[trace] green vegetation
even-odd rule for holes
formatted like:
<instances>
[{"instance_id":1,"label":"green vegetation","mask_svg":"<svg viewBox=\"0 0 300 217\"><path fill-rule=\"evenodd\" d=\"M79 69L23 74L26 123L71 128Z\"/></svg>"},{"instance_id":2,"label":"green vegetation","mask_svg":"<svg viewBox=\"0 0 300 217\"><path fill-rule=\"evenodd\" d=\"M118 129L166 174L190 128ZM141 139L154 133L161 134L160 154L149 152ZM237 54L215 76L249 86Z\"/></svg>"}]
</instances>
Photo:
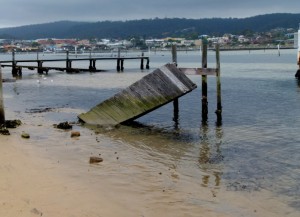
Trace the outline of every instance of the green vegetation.
<instances>
[{"instance_id":1,"label":"green vegetation","mask_svg":"<svg viewBox=\"0 0 300 217\"><path fill-rule=\"evenodd\" d=\"M232 18L223 18L199 19L169 18L161 19L157 18L153 19L148 19L125 21L106 21L90 23L91 22L77 22L63 21L51 23L0 29L0 36L7 38L27 39L50 38L106 38L127 39L133 36L145 38L183 37L187 39L196 39L200 35L204 34L217 36L221 36L226 33L237 34L242 34L246 36L251 36L256 32L266 32L278 28L290 28L297 29L300 21L300 14L269 14L267 15L261 15L253 17L240 19Z\"/></svg>"}]
</instances>

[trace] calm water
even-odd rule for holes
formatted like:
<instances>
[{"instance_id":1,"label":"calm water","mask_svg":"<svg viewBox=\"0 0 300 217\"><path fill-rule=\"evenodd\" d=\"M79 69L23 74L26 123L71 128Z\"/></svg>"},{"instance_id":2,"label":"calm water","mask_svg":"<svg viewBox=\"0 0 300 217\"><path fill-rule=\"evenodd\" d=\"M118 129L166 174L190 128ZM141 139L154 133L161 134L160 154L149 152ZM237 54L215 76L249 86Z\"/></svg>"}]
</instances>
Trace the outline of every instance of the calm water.
<instances>
[{"instance_id":1,"label":"calm water","mask_svg":"<svg viewBox=\"0 0 300 217\"><path fill-rule=\"evenodd\" d=\"M216 126L216 116L214 112L216 108L216 82L214 77L208 77L209 120L207 127L201 124L201 76L190 76L191 80L199 87L191 93L186 95L179 100L180 109L178 122L173 122L173 105L169 104L137 120L138 124L130 127L124 126L117 129L98 129L90 131L100 137L108 137L112 142L108 145L100 147L103 153L111 150L126 150L128 156L127 165L148 162L154 168L161 168L165 166L176 169L187 182L195 183L208 188L218 188L222 186L229 191L245 191L250 192L265 189L272 192L290 206L300 210L300 171L299 167L300 157L300 138L299 134L300 124L300 86L296 81L294 77L297 67L295 50L282 50L279 57L276 50L258 51L221 52L221 71L223 115L223 126ZM150 70L139 71L139 60L125 61L125 73L115 73L116 62L97 62L97 68L109 70L102 73L81 73L72 75L59 72L51 72L46 76L39 76L33 71L23 71L23 79L16 82L4 84L5 107L9 110L7 114L10 119L16 117L25 121L28 125L49 122L49 125L63 121L77 121L77 114L87 111L94 106L163 64L171 61L170 53L150 53ZM178 65L182 67L201 67L201 61L200 52L179 52L178 57ZM83 152L91 152L99 149L97 143L86 146L78 146L71 150L72 154L78 156ZM215 67L215 55L213 51L209 51L208 67ZM47 134L40 134L36 131L36 138L41 143L55 138L49 139ZM53 147L54 153L63 155L59 145ZM86 67L88 63L81 62L75 63L74 67ZM10 77L10 69L4 68L4 77ZM10 59L9 55L0 55L1 60ZM40 55L39 58L54 58L54 55L44 56ZM51 108L46 112L36 112L46 108ZM17 59L26 57L17 55ZM34 59L37 55L28 55Z\"/></svg>"}]
</instances>

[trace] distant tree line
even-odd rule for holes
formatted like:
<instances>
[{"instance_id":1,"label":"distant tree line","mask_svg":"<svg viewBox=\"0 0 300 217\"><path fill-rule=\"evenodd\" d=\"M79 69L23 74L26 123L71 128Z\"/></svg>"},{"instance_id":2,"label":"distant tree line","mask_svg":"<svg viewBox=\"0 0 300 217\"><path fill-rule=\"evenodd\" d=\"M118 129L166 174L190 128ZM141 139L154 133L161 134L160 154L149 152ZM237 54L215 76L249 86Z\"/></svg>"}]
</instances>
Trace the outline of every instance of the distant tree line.
<instances>
[{"instance_id":1,"label":"distant tree line","mask_svg":"<svg viewBox=\"0 0 300 217\"><path fill-rule=\"evenodd\" d=\"M161 18L121 21L82 22L62 21L50 23L0 29L0 38L28 39L49 38L77 38L81 39L102 38L138 38L152 38L175 37L183 37L187 39L196 39L200 35L205 34L209 35L220 36L226 33L247 35L257 32L265 32L275 28L290 28L297 29L300 21L300 14L295 14L280 13L276 14L269 14L240 19L234 18L221 18L199 19L169 18L159 19Z\"/></svg>"}]
</instances>

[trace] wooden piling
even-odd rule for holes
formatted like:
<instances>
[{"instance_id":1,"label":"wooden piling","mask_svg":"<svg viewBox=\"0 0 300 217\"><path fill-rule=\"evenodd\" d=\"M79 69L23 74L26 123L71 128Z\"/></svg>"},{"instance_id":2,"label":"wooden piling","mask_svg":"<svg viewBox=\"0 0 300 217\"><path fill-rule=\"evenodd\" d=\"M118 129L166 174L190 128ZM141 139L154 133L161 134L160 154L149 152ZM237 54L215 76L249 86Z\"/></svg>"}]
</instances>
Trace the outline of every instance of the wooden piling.
<instances>
[{"instance_id":1,"label":"wooden piling","mask_svg":"<svg viewBox=\"0 0 300 217\"><path fill-rule=\"evenodd\" d=\"M36 62L38 63L38 67L37 70L38 74L43 74L43 70L42 66L43 62L39 60Z\"/></svg>"},{"instance_id":2,"label":"wooden piling","mask_svg":"<svg viewBox=\"0 0 300 217\"><path fill-rule=\"evenodd\" d=\"M217 110L215 112L217 116L217 124L220 125L221 125L222 121L222 108L221 91L221 87L220 70L220 51L219 44L217 44L216 47L216 76L217 94Z\"/></svg>"},{"instance_id":3,"label":"wooden piling","mask_svg":"<svg viewBox=\"0 0 300 217\"><path fill-rule=\"evenodd\" d=\"M93 59L88 60L90 61L89 70L91 72L97 71L96 70L96 61L97 60Z\"/></svg>"},{"instance_id":4,"label":"wooden piling","mask_svg":"<svg viewBox=\"0 0 300 217\"><path fill-rule=\"evenodd\" d=\"M117 60L117 71L120 72L121 66L120 68L120 63L121 61L119 57Z\"/></svg>"},{"instance_id":5,"label":"wooden piling","mask_svg":"<svg viewBox=\"0 0 300 217\"><path fill-rule=\"evenodd\" d=\"M178 98L175 98L173 101L173 111L174 115L173 119L176 125L178 125L179 113L179 103ZM177 68L177 49L176 45L172 45L172 59L173 65L174 63Z\"/></svg>"},{"instance_id":6,"label":"wooden piling","mask_svg":"<svg viewBox=\"0 0 300 217\"><path fill-rule=\"evenodd\" d=\"M299 67L300 70L300 47L299 49L297 59L297 63ZM300 43L300 42L299 41L299 43Z\"/></svg>"},{"instance_id":7,"label":"wooden piling","mask_svg":"<svg viewBox=\"0 0 300 217\"><path fill-rule=\"evenodd\" d=\"M149 69L150 68L149 63L149 58L147 58L146 69Z\"/></svg>"},{"instance_id":8,"label":"wooden piling","mask_svg":"<svg viewBox=\"0 0 300 217\"><path fill-rule=\"evenodd\" d=\"M208 117L208 106L207 89L207 75L202 75L202 121L205 125L207 123ZM207 68L207 42L205 41L203 41L202 46L202 67L203 69Z\"/></svg>"},{"instance_id":9,"label":"wooden piling","mask_svg":"<svg viewBox=\"0 0 300 217\"><path fill-rule=\"evenodd\" d=\"M3 95L2 80L2 69L0 64L0 125L6 124L5 123L5 114L4 110Z\"/></svg>"},{"instance_id":10,"label":"wooden piling","mask_svg":"<svg viewBox=\"0 0 300 217\"><path fill-rule=\"evenodd\" d=\"M143 56L144 58L144 53L142 53L141 64L140 65L140 69L143 70L144 68L144 60Z\"/></svg>"},{"instance_id":11,"label":"wooden piling","mask_svg":"<svg viewBox=\"0 0 300 217\"><path fill-rule=\"evenodd\" d=\"M12 75L13 77L17 77L18 73L18 70L16 64L15 56L15 52L13 49L12 54Z\"/></svg>"},{"instance_id":12,"label":"wooden piling","mask_svg":"<svg viewBox=\"0 0 300 217\"><path fill-rule=\"evenodd\" d=\"M124 69L124 59L122 59L120 60L121 64L121 71L125 70Z\"/></svg>"},{"instance_id":13,"label":"wooden piling","mask_svg":"<svg viewBox=\"0 0 300 217\"><path fill-rule=\"evenodd\" d=\"M72 62L69 58L69 51L66 51L66 72L72 72Z\"/></svg>"}]
</instances>

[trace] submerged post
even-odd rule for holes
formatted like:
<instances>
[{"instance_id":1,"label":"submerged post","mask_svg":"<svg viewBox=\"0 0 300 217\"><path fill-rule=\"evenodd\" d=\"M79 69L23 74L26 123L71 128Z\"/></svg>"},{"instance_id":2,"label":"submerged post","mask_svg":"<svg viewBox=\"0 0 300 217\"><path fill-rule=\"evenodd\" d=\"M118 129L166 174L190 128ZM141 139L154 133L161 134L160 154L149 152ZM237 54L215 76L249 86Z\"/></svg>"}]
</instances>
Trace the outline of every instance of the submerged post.
<instances>
[{"instance_id":1,"label":"submerged post","mask_svg":"<svg viewBox=\"0 0 300 217\"><path fill-rule=\"evenodd\" d=\"M144 68L144 60L143 56L144 58L144 53L142 51L142 56L141 60L140 69L143 70Z\"/></svg>"},{"instance_id":2,"label":"submerged post","mask_svg":"<svg viewBox=\"0 0 300 217\"><path fill-rule=\"evenodd\" d=\"M122 59L120 60L121 64L121 71L125 70L124 69L124 59Z\"/></svg>"},{"instance_id":3,"label":"submerged post","mask_svg":"<svg viewBox=\"0 0 300 217\"><path fill-rule=\"evenodd\" d=\"M174 116L173 120L174 120L176 124L178 123L179 113L179 103L178 98L176 98L173 100ZM172 45L172 61L177 67L177 49L176 45Z\"/></svg>"},{"instance_id":4,"label":"submerged post","mask_svg":"<svg viewBox=\"0 0 300 217\"><path fill-rule=\"evenodd\" d=\"M205 125L208 119L208 107L207 90L207 75L202 75L202 121ZM207 41L205 40L203 40L202 45L202 67L203 69L207 68Z\"/></svg>"},{"instance_id":5,"label":"submerged post","mask_svg":"<svg viewBox=\"0 0 300 217\"><path fill-rule=\"evenodd\" d=\"M4 110L3 97L2 79L2 74L1 63L0 65L0 125L6 124L5 123L5 114Z\"/></svg>"},{"instance_id":6,"label":"submerged post","mask_svg":"<svg viewBox=\"0 0 300 217\"><path fill-rule=\"evenodd\" d=\"M119 57L117 60L117 71L120 72L121 66L120 68L120 63L121 61Z\"/></svg>"},{"instance_id":7,"label":"submerged post","mask_svg":"<svg viewBox=\"0 0 300 217\"><path fill-rule=\"evenodd\" d=\"M299 68L300 71L300 24L299 22L298 36L298 56L297 61Z\"/></svg>"},{"instance_id":8,"label":"submerged post","mask_svg":"<svg viewBox=\"0 0 300 217\"><path fill-rule=\"evenodd\" d=\"M146 69L149 69L150 68L149 63L149 57L147 58Z\"/></svg>"},{"instance_id":9,"label":"submerged post","mask_svg":"<svg viewBox=\"0 0 300 217\"><path fill-rule=\"evenodd\" d=\"M13 77L17 77L18 73L18 70L16 65L15 54L15 50L12 50L12 75Z\"/></svg>"},{"instance_id":10,"label":"submerged post","mask_svg":"<svg viewBox=\"0 0 300 217\"><path fill-rule=\"evenodd\" d=\"M66 72L72 72L72 62L69 58L69 51L66 51Z\"/></svg>"},{"instance_id":11,"label":"submerged post","mask_svg":"<svg viewBox=\"0 0 300 217\"><path fill-rule=\"evenodd\" d=\"M220 53L219 44L217 44L216 47L216 74L217 92L217 110L215 112L217 116L217 124L220 125L221 125L222 121L222 110L221 93L221 87L220 70Z\"/></svg>"},{"instance_id":12,"label":"submerged post","mask_svg":"<svg viewBox=\"0 0 300 217\"><path fill-rule=\"evenodd\" d=\"M39 60L37 61L38 65L37 71L39 74L43 74L43 70L42 66L43 62Z\"/></svg>"},{"instance_id":13,"label":"submerged post","mask_svg":"<svg viewBox=\"0 0 300 217\"><path fill-rule=\"evenodd\" d=\"M298 52L297 57L297 61L298 69L295 75L295 76L299 81L300 79L300 22L299 24L298 36L297 40L298 44L297 46L298 50L297 48Z\"/></svg>"}]
</instances>

